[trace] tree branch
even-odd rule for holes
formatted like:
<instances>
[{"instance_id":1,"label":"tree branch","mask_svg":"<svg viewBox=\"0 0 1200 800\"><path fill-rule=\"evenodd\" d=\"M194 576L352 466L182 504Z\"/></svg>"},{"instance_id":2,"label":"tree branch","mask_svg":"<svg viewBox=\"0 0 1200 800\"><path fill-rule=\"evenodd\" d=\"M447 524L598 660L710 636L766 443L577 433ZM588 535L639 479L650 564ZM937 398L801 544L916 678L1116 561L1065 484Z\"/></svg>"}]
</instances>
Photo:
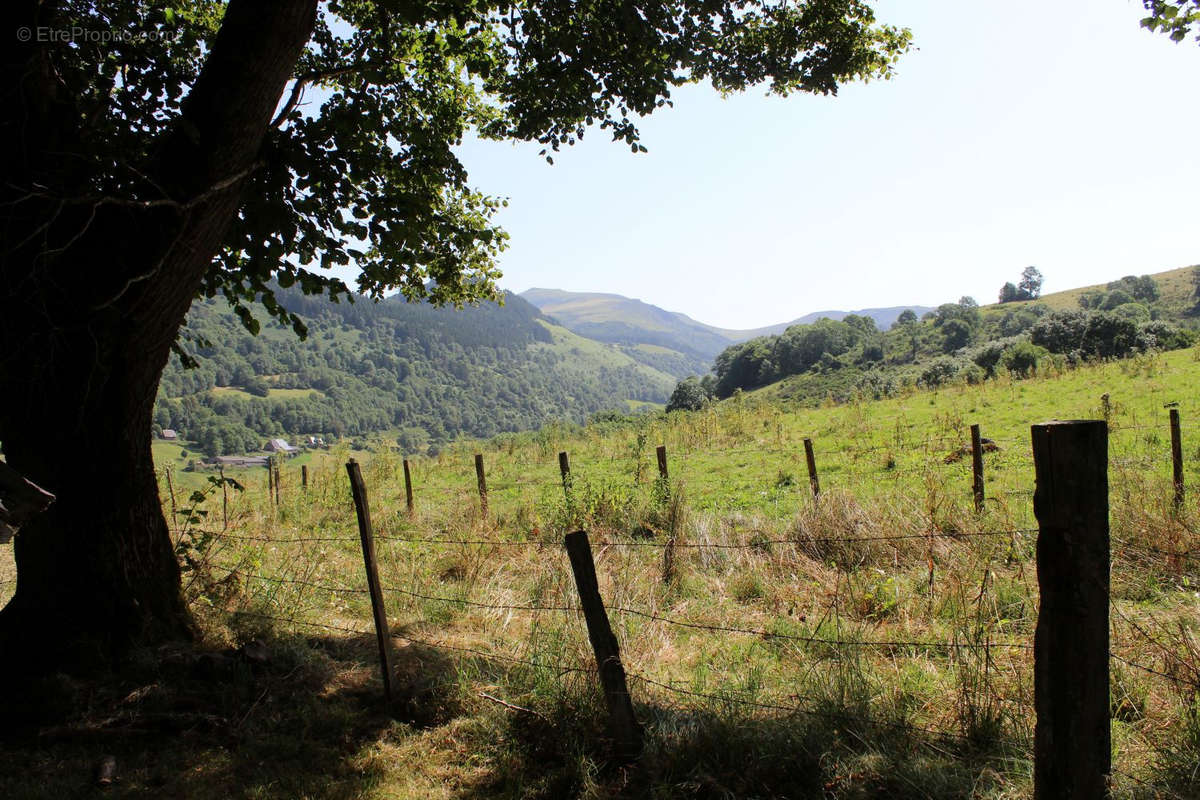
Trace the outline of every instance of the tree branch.
<instances>
[{"instance_id":1,"label":"tree branch","mask_svg":"<svg viewBox=\"0 0 1200 800\"><path fill-rule=\"evenodd\" d=\"M288 100L272 121L270 127L275 128L282 124L301 102L305 88L315 82L357 71L364 68L375 66L374 62L366 61L356 61L356 62L342 67L319 71L311 71L295 78Z\"/></svg>"}]
</instances>

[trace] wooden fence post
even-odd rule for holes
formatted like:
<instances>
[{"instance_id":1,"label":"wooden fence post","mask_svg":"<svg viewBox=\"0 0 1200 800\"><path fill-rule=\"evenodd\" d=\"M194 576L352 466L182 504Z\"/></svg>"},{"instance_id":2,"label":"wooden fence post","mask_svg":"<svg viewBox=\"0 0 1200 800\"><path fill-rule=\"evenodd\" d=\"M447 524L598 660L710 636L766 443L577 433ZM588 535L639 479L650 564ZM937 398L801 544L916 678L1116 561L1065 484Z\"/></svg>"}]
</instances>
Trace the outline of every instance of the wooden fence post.
<instances>
[{"instance_id":1,"label":"wooden fence post","mask_svg":"<svg viewBox=\"0 0 1200 800\"><path fill-rule=\"evenodd\" d=\"M572 484L571 477L568 454L566 451L561 451L558 455L559 464L564 494L570 500L570 492Z\"/></svg>"},{"instance_id":2,"label":"wooden fence post","mask_svg":"<svg viewBox=\"0 0 1200 800\"><path fill-rule=\"evenodd\" d=\"M346 465L357 515L362 549L376 632L385 697L388 701L392 700L391 678L392 674L388 623L377 569L372 526L366 489L358 463L352 458Z\"/></svg>"},{"instance_id":3,"label":"wooden fence post","mask_svg":"<svg viewBox=\"0 0 1200 800\"><path fill-rule=\"evenodd\" d=\"M804 437L803 441L807 466L811 489L814 499L818 498L820 491L818 474L812 440Z\"/></svg>"},{"instance_id":4,"label":"wooden fence post","mask_svg":"<svg viewBox=\"0 0 1200 800\"><path fill-rule=\"evenodd\" d=\"M178 516L176 500L170 466L164 470L166 479L170 501L171 517L169 529L174 529L178 521Z\"/></svg>"},{"instance_id":5,"label":"wooden fence post","mask_svg":"<svg viewBox=\"0 0 1200 800\"><path fill-rule=\"evenodd\" d=\"M1172 453L1174 497L1173 502L1174 511L1177 515L1183 511L1184 505L1184 480L1182 446L1179 410L1174 408L1169 411L1170 419L1171 445Z\"/></svg>"},{"instance_id":6,"label":"wooden fence post","mask_svg":"<svg viewBox=\"0 0 1200 800\"><path fill-rule=\"evenodd\" d=\"M667 453L665 445L661 445L656 448L656 453L659 475L665 485L668 481L668 470Z\"/></svg>"},{"instance_id":7,"label":"wooden fence post","mask_svg":"<svg viewBox=\"0 0 1200 800\"><path fill-rule=\"evenodd\" d=\"M1037 564L1040 600L1034 643L1035 712L1034 791L1035 800L1079 800L1108 797L1107 779L1111 769L1111 737L1109 711L1109 524L1107 423L1100 421L1057 421L1031 426L1036 482L1034 509L1039 525Z\"/></svg>"},{"instance_id":8,"label":"wooden fence post","mask_svg":"<svg viewBox=\"0 0 1200 800\"><path fill-rule=\"evenodd\" d=\"M308 486L308 471L306 465L301 465L301 480L302 488L306 493Z\"/></svg>"},{"instance_id":9,"label":"wooden fence post","mask_svg":"<svg viewBox=\"0 0 1200 800\"><path fill-rule=\"evenodd\" d=\"M273 460L274 482L274 499L275 505L279 505L280 501L281 471L280 462Z\"/></svg>"},{"instance_id":10,"label":"wooden fence post","mask_svg":"<svg viewBox=\"0 0 1200 800\"><path fill-rule=\"evenodd\" d=\"M474 458L480 502L481 511L482 515L486 517L488 510L488 498L483 458L482 454L476 454Z\"/></svg>"},{"instance_id":11,"label":"wooden fence post","mask_svg":"<svg viewBox=\"0 0 1200 800\"><path fill-rule=\"evenodd\" d=\"M622 758L631 761L640 756L643 746L643 729L635 718L626 682L626 675L620 660L618 643L610 625L599 590L592 553L586 531L577 531L566 536L564 542L569 557L587 626L589 639L595 654L599 675L609 714L610 731L614 739L617 754Z\"/></svg>"},{"instance_id":12,"label":"wooden fence post","mask_svg":"<svg viewBox=\"0 0 1200 800\"><path fill-rule=\"evenodd\" d=\"M268 502L270 502L275 495L274 490L274 472L273 465L269 456L265 466L268 473L267 496Z\"/></svg>"},{"instance_id":13,"label":"wooden fence post","mask_svg":"<svg viewBox=\"0 0 1200 800\"><path fill-rule=\"evenodd\" d=\"M225 477L222 464L219 468L219 474L222 490L223 531L228 530L228 484Z\"/></svg>"},{"instance_id":14,"label":"wooden fence post","mask_svg":"<svg viewBox=\"0 0 1200 800\"><path fill-rule=\"evenodd\" d=\"M972 457L972 487L976 514L980 514L984 512L985 497L982 444L979 424L970 425Z\"/></svg>"},{"instance_id":15,"label":"wooden fence post","mask_svg":"<svg viewBox=\"0 0 1200 800\"><path fill-rule=\"evenodd\" d=\"M406 499L407 514L412 515L414 512L414 503L410 467L409 460L403 459L403 470L405 483Z\"/></svg>"}]
</instances>

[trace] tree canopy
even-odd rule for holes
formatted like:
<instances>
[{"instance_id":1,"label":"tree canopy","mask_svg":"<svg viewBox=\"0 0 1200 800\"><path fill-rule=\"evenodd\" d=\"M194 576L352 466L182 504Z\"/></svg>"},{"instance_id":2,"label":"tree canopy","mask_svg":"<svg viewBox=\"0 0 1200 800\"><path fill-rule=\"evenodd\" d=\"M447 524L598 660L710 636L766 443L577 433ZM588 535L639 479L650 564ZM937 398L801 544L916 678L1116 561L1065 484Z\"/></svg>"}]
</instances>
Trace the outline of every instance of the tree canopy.
<instances>
[{"instance_id":1,"label":"tree canopy","mask_svg":"<svg viewBox=\"0 0 1200 800\"><path fill-rule=\"evenodd\" d=\"M193 298L225 296L251 332L260 327L248 304L258 298L273 317L304 333L303 322L277 302L274 285L342 299L350 289L327 268L356 268L358 290L372 298L396 287L407 297L458 303L495 296L496 258L506 239L492 219L502 201L473 187L453 149L466 135L540 142L548 159L595 127L640 152L637 118L669 103L675 86L705 80L721 92L766 84L773 93L834 93L844 80L886 78L909 43L909 32L879 23L864 0L654 0L614 3L572 0L277 0L269 9L249 0L185 0L172 4L107 0L13 0L5 5L0 53L0 172L0 436L8 463L59 499L17 539L18 592L0 614L0 650L16 641L51 665L67 653L108 652L132 641L179 636L188 628L175 555L158 500L149 442L157 384L177 338Z\"/></svg>"},{"instance_id":2,"label":"tree canopy","mask_svg":"<svg viewBox=\"0 0 1200 800\"><path fill-rule=\"evenodd\" d=\"M1194 25L1197 29L1196 41L1200 43L1200 0L1143 0L1144 6L1151 14L1142 20L1142 25L1152 31L1156 31L1168 35L1174 42L1181 42L1188 36Z\"/></svg>"},{"instance_id":3,"label":"tree canopy","mask_svg":"<svg viewBox=\"0 0 1200 800\"><path fill-rule=\"evenodd\" d=\"M774 93L833 93L846 80L886 77L909 41L908 32L876 23L872 9L861 0L817 0L805 3L675 1L621 4L550 2L350 2L335 0L323 7L255 161L245 171L243 200L201 289L208 298L221 292L237 306L261 296L270 310L302 331L304 325L275 302L269 278L309 293L347 294L349 288L321 268L349 264L359 269L358 290L373 297L398 287L409 297L455 302L494 296L495 258L507 238L491 221L502 201L474 189L453 150L468 129L486 138L539 141L548 160L596 126L635 151L643 151L635 119L671 102L671 89L688 82L708 81L721 92L765 82ZM72 108L86 120L86 155L93 194L132 202L162 199L141 163L179 121L190 88L200 78L211 44L221 33L224 2L193 0L174 10L147 3L70 2L48 12L46 21L85 28L159 33L111 42L45 47L45 56L60 70ZM77 187L49 184L46 189L62 196L78 194ZM253 330L254 319L243 309L242 321Z\"/></svg>"},{"instance_id":4,"label":"tree canopy","mask_svg":"<svg viewBox=\"0 0 1200 800\"><path fill-rule=\"evenodd\" d=\"M1041 290L1044 279L1042 274L1035 266L1029 266L1023 270L1020 282L1015 285L1009 281L1003 285L999 294L999 302L1003 303L1038 299L1041 295Z\"/></svg>"}]
</instances>

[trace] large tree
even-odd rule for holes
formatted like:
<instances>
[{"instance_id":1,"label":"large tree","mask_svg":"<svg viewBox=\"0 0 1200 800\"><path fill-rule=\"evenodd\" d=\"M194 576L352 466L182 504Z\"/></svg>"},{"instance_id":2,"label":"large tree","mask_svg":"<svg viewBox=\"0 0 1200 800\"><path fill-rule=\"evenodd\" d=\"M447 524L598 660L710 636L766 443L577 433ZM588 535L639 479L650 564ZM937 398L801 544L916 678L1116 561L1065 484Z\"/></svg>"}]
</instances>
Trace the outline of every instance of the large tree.
<instances>
[{"instance_id":1,"label":"large tree","mask_svg":"<svg viewBox=\"0 0 1200 800\"><path fill-rule=\"evenodd\" d=\"M327 270L339 264L358 268L357 290L373 297L398 286L408 297L455 303L492 296L503 235L490 221L499 202L472 189L453 148L470 129L485 137L541 142L546 156L597 126L635 151L641 150L635 119L668 103L673 86L704 80L723 92L766 83L773 92L833 93L843 81L888 76L895 58L908 46L908 32L879 24L863 0L334 0L178 0L138 3L116 0L6 0L3 12L0 225L0 436L7 463L57 496L57 502L15 538L18 591L0 615L0 653L20 652L27 668L107 660L131 644L188 635L189 619L180 595L178 569L159 501L150 449L151 408L161 372L173 349L186 359L179 332L193 297L224 295L252 330L257 326L246 304L257 297L280 320L303 326L272 297L273 282L336 298L350 290Z\"/></svg>"},{"instance_id":2,"label":"large tree","mask_svg":"<svg viewBox=\"0 0 1200 800\"><path fill-rule=\"evenodd\" d=\"M1142 25L1150 30L1166 34L1176 43L1185 40L1194 26L1200 29L1200 0L1143 0L1143 5L1151 14L1142 20ZM1200 32L1194 37L1200 43Z\"/></svg>"}]
</instances>

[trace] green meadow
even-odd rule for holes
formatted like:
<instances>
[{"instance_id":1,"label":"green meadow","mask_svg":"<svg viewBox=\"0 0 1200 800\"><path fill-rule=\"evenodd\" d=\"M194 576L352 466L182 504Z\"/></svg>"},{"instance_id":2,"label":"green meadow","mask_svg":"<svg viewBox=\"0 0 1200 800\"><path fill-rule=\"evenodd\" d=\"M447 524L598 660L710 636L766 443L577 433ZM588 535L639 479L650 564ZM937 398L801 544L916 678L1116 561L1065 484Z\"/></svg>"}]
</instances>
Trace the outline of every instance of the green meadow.
<instances>
[{"instance_id":1,"label":"green meadow","mask_svg":"<svg viewBox=\"0 0 1200 800\"><path fill-rule=\"evenodd\" d=\"M177 491L174 533L202 637L217 653L261 646L268 654L250 668L237 662L214 699L219 720L190 733L184 747L151 757L126 744L118 747L126 773L115 794L272 797L610 797L1014 798L1031 796L1033 708L1032 637L1038 606L1029 426L1048 419L1106 418L1111 430L1113 796L1124 798L1189 797L1200 794L1200 694L1195 496L1173 514L1167 404L1181 411L1187 487L1200 484L1199 351L1182 351L897 397L814 408L791 406L768 387L691 413L598 417L589 424L455 443L432 457L410 457L415 509L407 510L401 453L385 441L308 456L309 486L301 488L298 461L284 462L279 504L266 491L265 470L228 471L242 490L193 472L194 500ZM586 529L646 743L642 759L624 767L613 758L591 654L562 537ZM355 518L344 463L352 457L364 468L391 636L397 698L384 703ZM95 753L94 746L65 741L33 769L52 789ZM985 506L975 513L967 446L972 423L996 446L985 454ZM154 701L174 710L196 685L154 672ZM814 499L804 458L804 438L813 442L821 494ZM180 463L178 446L155 444L160 468ZM482 454L489 493L482 511L474 454ZM660 478L654 449L666 447L668 478ZM571 473L564 487L558 453L567 452Z\"/></svg>"}]
</instances>

